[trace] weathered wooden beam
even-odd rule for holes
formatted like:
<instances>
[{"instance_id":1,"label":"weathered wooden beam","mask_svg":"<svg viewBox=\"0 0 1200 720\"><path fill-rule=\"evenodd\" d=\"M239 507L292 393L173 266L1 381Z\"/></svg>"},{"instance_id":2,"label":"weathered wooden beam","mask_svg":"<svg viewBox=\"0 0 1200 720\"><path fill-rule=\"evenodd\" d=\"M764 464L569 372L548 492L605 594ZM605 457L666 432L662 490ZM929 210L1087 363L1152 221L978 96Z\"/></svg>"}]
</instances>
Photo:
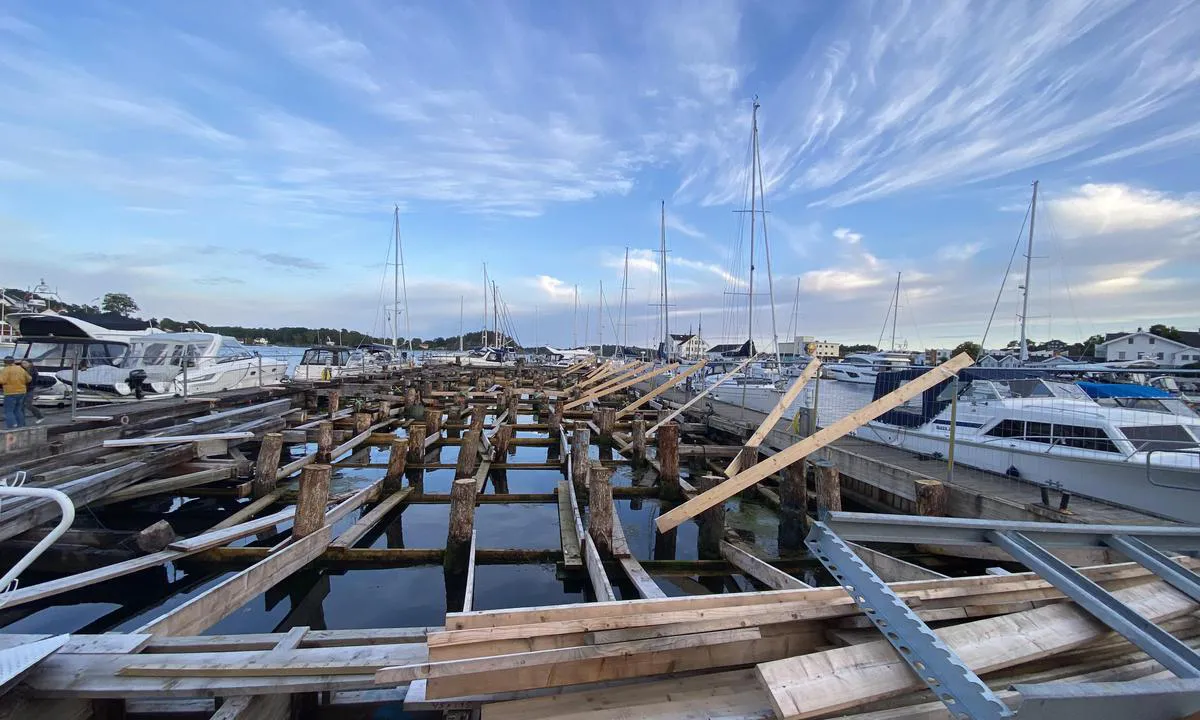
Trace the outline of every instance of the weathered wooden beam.
<instances>
[{"instance_id":1,"label":"weathered wooden beam","mask_svg":"<svg viewBox=\"0 0 1200 720\"><path fill-rule=\"evenodd\" d=\"M721 541L720 546L721 556L744 573L775 590L802 589L807 589L811 586L772 566L766 562L737 546L725 541Z\"/></svg>"},{"instance_id":2,"label":"weathered wooden beam","mask_svg":"<svg viewBox=\"0 0 1200 720\"><path fill-rule=\"evenodd\" d=\"M756 451L769 434L786 411L798 397L807 385L817 374L821 366L821 361L814 357L810 361L800 375L780 398L745 444L746 451ZM740 452L725 469L725 474L730 477L742 469L741 462L745 456L744 452Z\"/></svg>"},{"instance_id":3,"label":"weathered wooden beam","mask_svg":"<svg viewBox=\"0 0 1200 720\"><path fill-rule=\"evenodd\" d=\"M679 365L675 363L658 368L652 368L644 373L612 384L607 384L590 392L578 399L567 403L564 407L566 411L617 391L632 386L668 371L674 370Z\"/></svg>"},{"instance_id":4,"label":"weathered wooden beam","mask_svg":"<svg viewBox=\"0 0 1200 720\"><path fill-rule=\"evenodd\" d=\"M635 411L680 383L706 366L708 361L705 359L682 372L676 375L660 385L654 388L615 413L618 419Z\"/></svg>"},{"instance_id":5,"label":"weathered wooden beam","mask_svg":"<svg viewBox=\"0 0 1200 720\"><path fill-rule=\"evenodd\" d=\"M671 421L704 397L738 373L747 365L760 356L754 355L747 358L726 373L711 385L707 387L690 400L666 416L661 418L658 423L647 431L648 436L654 435L664 424Z\"/></svg>"}]
</instances>

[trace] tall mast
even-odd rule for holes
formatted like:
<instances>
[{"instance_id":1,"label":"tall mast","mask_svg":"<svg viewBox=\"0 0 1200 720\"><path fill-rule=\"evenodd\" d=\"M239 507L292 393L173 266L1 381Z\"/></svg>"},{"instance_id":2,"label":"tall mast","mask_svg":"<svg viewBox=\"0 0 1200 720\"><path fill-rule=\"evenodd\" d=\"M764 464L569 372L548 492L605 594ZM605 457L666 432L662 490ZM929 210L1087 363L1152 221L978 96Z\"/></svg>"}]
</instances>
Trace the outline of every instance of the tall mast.
<instances>
[{"instance_id":1,"label":"tall mast","mask_svg":"<svg viewBox=\"0 0 1200 720\"><path fill-rule=\"evenodd\" d=\"M460 296L460 325L459 348L459 352L462 353L464 348L464 340L465 296Z\"/></svg>"},{"instance_id":2,"label":"tall mast","mask_svg":"<svg viewBox=\"0 0 1200 720\"><path fill-rule=\"evenodd\" d=\"M756 188L755 175L752 157L751 182L750 235L749 275L748 286L748 355L754 355L753 334L754 284L754 271L756 215ZM757 136L757 113L760 106L756 98L753 103L752 116L752 142Z\"/></svg>"},{"instance_id":3,"label":"tall mast","mask_svg":"<svg viewBox=\"0 0 1200 720\"><path fill-rule=\"evenodd\" d=\"M394 221L393 226L395 257L394 274L394 293L392 313L392 345L394 351L398 350L399 345L398 340L398 323L399 301L399 271L400 265L399 246L399 234L398 205L394 205Z\"/></svg>"},{"instance_id":4,"label":"tall mast","mask_svg":"<svg viewBox=\"0 0 1200 720\"><path fill-rule=\"evenodd\" d=\"M667 259L665 217L665 199L661 202L660 225L660 246L661 266L660 270L662 315L663 321L664 353L668 363L673 355L673 348L669 328L668 286L667 279Z\"/></svg>"},{"instance_id":5,"label":"tall mast","mask_svg":"<svg viewBox=\"0 0 1200 720\"><path fill-rule=\"evenodd\" d=\"M772 339L775 350L777 370L781 369L782 365L779 349L773 288L773 275L767 226L767 221L765 203L765 189L759 145L759 137L756 120L756 114L758 103L756 97L752 143L754 156L753 160L757 168L760 202L762 209L762 232L766 259L772 335Z\"/></svg>"},{"instance_id":6,"label":"tall mast","mask_svg":"<svg viewBox=\"0 0 1200 720\"><path fill-rule=\"evenodd\" d=\"M603 337L603 326L604 302L603 281L599 280L599 286L600 300L598 310L598 331L599 357L604 358Z\"/></svg>"},{"instance_id":7,"label":"tall mast","mask_svg":"<svg viewBox=\"0 0 1200 720\"><path fill-rule=\"evenodd\" d=\"M1034 224L1035 220L1038 188L1038 181L1034 181L1030 213L1029 231L1028 235L1024 283L1023 285L1022 310L1020 320L1020 359L1023 364L1028 360L1027 335L1027 322L1031 275L1031 265L1033 254Z\"/></svg>"},{"instance_id":8,"label":"tall mast","mask_svg":"<svg viewBox=\"0 0 1200 720\"><path fill-rule=\"evenodd\" d=\"M896 351L896 331L898 315L901 274L898 271L896 285L894 293L894 303L892 315L891 350Z\"/></svg>"},{"instance_id":9,"label":"tall mast","mask_svg":"<svg viewBox=\"0 0 1200 720\"><path fill-rule=\"evenodd\" d=\"M574 287L574 304L572 330L572 348L578 348L578 286L577 283Z\"/></svg>"},{"instance_id":10,"label":"tall mast","mask_svg":"<svg viewBox=\"0 0 1200 720\"><path fill-rule=\"evenodd\" d=\"M482 347L488 347L488 300L489 290L488 277L486 263L483 263L483 308L481 322L481 331L482 335L481 340Z\"/></svg>"},{"instance_id":11,"label":"tall mast","mask_svg":"<svg viewBox=\"0 0 1200 720\"><path fill-rule=\"evenodd\" d=\"M627 245L625 252L625 256L622 285L622 305L621 312L622 334L622 342L621 355L625 356L628 345L628 329L627 316L628 294L628 267L629 249Z\"/></svg>"},{"instance_id":12,"label":"tall mast","mask_svg":"<svg viewBox=\"0 0 1200 720\"><path fill-rule=\"evenodd\" d=\"M492 290L493 330L493 336L498 347L503 345L499 327L499 311L496 284L493 280L492 285Z\"/></svg>"}]
</instances>

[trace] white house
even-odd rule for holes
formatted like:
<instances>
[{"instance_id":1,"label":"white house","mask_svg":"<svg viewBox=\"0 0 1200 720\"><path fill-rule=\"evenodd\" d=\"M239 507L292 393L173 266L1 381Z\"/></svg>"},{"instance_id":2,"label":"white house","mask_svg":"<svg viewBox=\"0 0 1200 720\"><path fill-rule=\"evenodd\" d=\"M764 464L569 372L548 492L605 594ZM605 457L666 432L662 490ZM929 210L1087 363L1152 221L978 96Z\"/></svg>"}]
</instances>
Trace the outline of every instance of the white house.
<instances>
[{"instance_id":1,"label":"white house","mask_svg":"<svg viewBox=\"0 0 1200 720\"><path fill-rule=\"evenodd\" d=\"M824 360L837 359L840 353L840 343L816 340L813 336L796 336L792 342L782 342L778 343L779 354L785 356L810 355Z\"/></svg>"},{"instance_id":2,"label":"white house","mask_svg":"<svg viewBox=\"0 0 1200 720\"><path fill-rule=\"evenodd\" d=\"M1111 333L1106 336L1106 341L1097 346L1096 354L1108 362L1115 362L1145 359L1156 360L1160 365L1179 366L1200 362L1200 332L1180 331L1181 340L1177 341L1157 336L1138 328L1137 332L1129 333Z\"/></svg>"},{"instance_id":3,"label":"white house","mask_svg":"<svg viewBox=\"0 0 1200 720\"><path fill-rule=\"evenodd\" d=\"M685 360L698 360L704 357L706 353L706 344L699 334L671 334L674 345L674 355Z\"/></svg>"}]
</instances>

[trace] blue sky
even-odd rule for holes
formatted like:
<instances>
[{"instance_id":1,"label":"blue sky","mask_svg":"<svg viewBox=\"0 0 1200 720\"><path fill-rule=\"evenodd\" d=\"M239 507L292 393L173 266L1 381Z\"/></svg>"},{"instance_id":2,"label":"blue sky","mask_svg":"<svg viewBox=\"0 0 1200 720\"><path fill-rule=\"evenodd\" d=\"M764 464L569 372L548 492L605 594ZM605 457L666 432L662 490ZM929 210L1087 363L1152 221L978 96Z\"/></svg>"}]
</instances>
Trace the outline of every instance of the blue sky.
<instances>
[{"instance_id":1,"label":"blue sky","mask_svg":"<svg viewBox=\"0 0 1200 720\"><path fill-rule=\"evenodd\" d=\"M482 262L501 286L524 343L595 339L600 282L611 307L604 336L616 331L624 250L630 247L629 338L642 344L656 334L659 200L666 200L673 330L702 325L708 340L734 339L746 333L744 206L752 97L758 95L778 336L794 332L844 341L878 341L897 271L904 273L898 335L910 347L948 346L979 337L1004 282L989 344L1014 338L1019 278L1004 276L1035 178L1041 182L1031 303L1031 336L1070 338L1158 322L1200 328L1200 118L1200 7L1194 2L624 2L368 2L53 3L0 0L0 284L29 287L43 277L69 300L85 302L109 290L130 292L149 315L251 325L331 325L384 333L380 297L394 204L400 205L413 334L456 335L462 296L470 328L479 325ZM760 342L770 337L769 298L756 296L755 324ZM767 286L762 244L758 244L756 294Z\"/></svg>"}]
</instances>

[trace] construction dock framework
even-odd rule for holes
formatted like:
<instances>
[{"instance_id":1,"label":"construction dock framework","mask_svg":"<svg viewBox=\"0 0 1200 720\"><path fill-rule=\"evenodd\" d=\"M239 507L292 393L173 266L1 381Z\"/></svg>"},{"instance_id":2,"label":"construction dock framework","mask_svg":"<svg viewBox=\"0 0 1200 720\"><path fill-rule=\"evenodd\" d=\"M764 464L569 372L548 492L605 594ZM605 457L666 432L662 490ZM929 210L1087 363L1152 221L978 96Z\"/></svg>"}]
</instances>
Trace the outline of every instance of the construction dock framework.
<instances>
[{"instance_id":1,"label":"construction dock framework","mask_svg":"<svg viewBox=\"0 0 1200 720\"><path fill-rule=\"evenodd\" d=\"M808 418L781 424L784 411L818 372L818 360L796 379L773 412L761 414L681 390L697 368L619 362L486 369L439 365L370 376L100 407L92 415L5 433L0 458L0 546L6 568L38 574L0 592L0 718L233 719L440 717L494 720L664 718L1184 718L1200 711L1199 530L1077 496L1069 501L1003 477L961 468L951 476L937 463L847 436L855 428L970 364L960 356L824 428ZM308 624L330 591L329 576L348 569L441 566L448 610L441 625L328 630ZM546 563L585 601L534 607L497 607L475 593L480 567ZM484 547L490 504L544 505L557 520L557 547ZM48 615L36 633L9 628L44 611L103 601L121 608L94 632L62 633ZM404 513L429 503L447 506L446 536L439 548L403 546ZM219 622L261 604L291 608L270 633L212 634ZM765 543L726 522L737 501L768 508L775 540ZM624 501L657 505L650 547L635 546L617 508ZM220 521L186 528L172 513L184 498L210 500ZM137 528L114 529L96 521L148 500L157 512L126 513ZM169 566L201 580L183 587L140 580ZM533 481L511 493L508 472L532 472ZM145 603L127 608L129 582L141 582ZM365 468L371 479L348 487L341 475ZM352 598L362 605L386 605L394 599L383 594ZM312 592L280 590L302 575ZM429 479L438 470L453 471L447 484ZM612 482L628 466L631 483ZM135 617L141 624L106 633Z\"/></svg>"}]
</instances>

